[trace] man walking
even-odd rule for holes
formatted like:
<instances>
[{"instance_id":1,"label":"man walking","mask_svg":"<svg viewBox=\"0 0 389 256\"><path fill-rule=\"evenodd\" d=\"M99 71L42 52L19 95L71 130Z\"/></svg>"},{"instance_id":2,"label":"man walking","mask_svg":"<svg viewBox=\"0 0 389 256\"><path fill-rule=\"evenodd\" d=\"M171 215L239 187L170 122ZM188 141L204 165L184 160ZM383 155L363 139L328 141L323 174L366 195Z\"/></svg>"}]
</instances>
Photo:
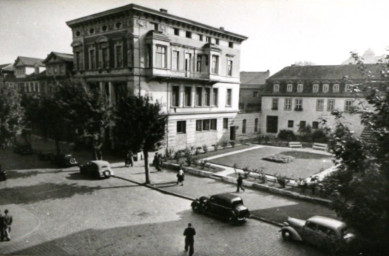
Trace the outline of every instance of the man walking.
<instances>
[{"instance_id":1,"label":"man walking","mask_svg":"<svg viewBox=\"0 0 389 256\"><path fill-rule=\"evenodd\" d=\"M196 235L196 231L195 230L192 226L191 223L188 223L188 227L185 229L183 234L185 237L185 251L187 252L189 247L189 256L192 256L194 252L194 236Z\"/></svg>"},{"instance_id":2,"label":"man walking","mask_svg":"<svg viewBox=\"0 0 389 256\"><path fill-rule=\"evenodd\" d=\"M238 189L242 189L244 192L245 190L243 186L243 178L241 174L239 174L237 180L237 189L236 193L237 192L241 191Z\"/></svg>"},{"instance_id":3,"label":"man walking","mask_svg":"<svg viewBox=\"0 0 389 256\"><path fill-rule=\"evenodd\" d=\"M12 216L7 214L9 211L7 209L4 211L5 215L3 217L3 231L5 238L6 241L10 241L11 239L10 235L11 229L12 220Z\"/></svg>"},{"instance_id":4,"label":"man walking","mask_svg":"<svg viewBox=\"0 0 389 256\"><path fill-rule=\"evenodd\" d=\"M4 222L2 213L0 210L0 241L3 241L4 239L4 226L3 222Z\"/></svg>"},{"instance_id":5,"label":"man walking","mask_svg":"<svg viewBox=\"0 0 389 256\"><path fill-rule=\"evenodd\" d=\"M158 152L156 152L154 157L153 162L154 165L157 170L158 171L162 171L160 167L160 157Z\"/></svg>"},{"instance_id":6,"label":"man walking","mask_svg":"<svg viewBox=\"0 0 389 256\"><path fill-rule=\"evenodd\" d=\"M125 165L126 167L130 166L133 167L133 154L132 150L128 150L128 151L125 158Z\"/></svg>"}]
</instances>

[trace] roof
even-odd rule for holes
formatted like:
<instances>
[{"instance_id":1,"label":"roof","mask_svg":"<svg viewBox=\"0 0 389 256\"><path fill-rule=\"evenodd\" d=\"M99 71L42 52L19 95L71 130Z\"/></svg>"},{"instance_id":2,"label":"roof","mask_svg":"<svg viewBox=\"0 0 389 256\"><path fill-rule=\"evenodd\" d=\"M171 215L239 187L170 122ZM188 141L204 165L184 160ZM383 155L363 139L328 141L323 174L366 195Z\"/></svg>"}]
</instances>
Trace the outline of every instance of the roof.
<instances>
[{"instance_id":1,"label":"roof","mask_svg":"<svg viewBox=\"0 0 389 256\"><path fill-rule=\"evenodd\" d=\"M59 59L63 60L65 62L73 62L73 54L66 53L52 52L46 57L47 58L43 60L43 63L47 63L49 59L53 56L55 56Z\"/></svg>"},{"instance_id":2,"label":"roof","mask_svg":"<svg viewBox=\"0 0 389 256\"><path fill-rule=\"evenodd\" d=\"M8 71L10 72L14 71L14 67L13 64L7 64L9 65L3 64L5 65L7 65L0 68L4 71Z\"/></svg>"},{"instance_id":3,"label":"roof","mask_svg":"<svg viewBox=\"0 0 389 256\"><path fill-rule=\"evenodd\" d=\"M28 57L18 56L16 60L15 59L15 64L19 61L26 66L36 66L36 65L44 67L43 60L43 59Z\"/></svg>"},{"instance_id":4,"label":"roof","mask_svg":"<svg viewBox=\"0 0 389 256\"><path fill-rule=\"evenodd\" d=\"M300 66L296 66L292 65L284 68L267 79L270 80L288 80L286 79L295 80L340 80L345 78L346 75L350 79L362 79L366 78L360 69L360 65L347 64L349 65L318 65ZM371 71L373 76L376 78L381 78L380 71L382 67L378 64L365 64L367 70Z\"/></svg>"},{"instance_id":5,"label":"roof","mask_svg":"<svg viewBox=\"0 0 389 256\"><path fill-rule=\"evenodd\" d=\"M337 229L345 227L346 225L344 222L331 218L320 216L314 216L308 219L311 222L319 223L323 225L324 226L331 227Z\"/></svg>"},{"instance_id":6,"label":"roof","mask_svg":"<svg viewBox=\"0 0 389 256\"><path fill-rule=\"evenodd\" d=\"M116 14L125 12L130 10L139 11L150 14L176 21L181 22L199 27L216 32L222 34L228 35L236 38L242 41L247 39L248 37L234 33L226 31L223 29L210 26L194 21L174 15L168 14L166 10L162 11L159 11L141 6L134 4L130 4L121 7L115 8L105 11L86 16L66 22L69 27L103 17L116 15Z\"/></svg>"},{"instance_id":7,"label":"roof","mask_svg":"<svg viewBox=\"0 0 389 256\"><path fill-rule=\"evenodd\" d=\"M108 166L108 167L110 166L109 162L101 160L94 160L90 161L90 162L95 164L100 167L104 166Z\"/></svg>"},{"instance_id":8,"label":"roof","mask_svg":"<svg viewBox=\"0 0 389 256\"><path fill-rule=\"evenodd\" d=\"M230 201L231 201L238 198L238 199L242 200L241 199L239 196L229 193L223 193L219 194L216 194L212 196L220 198Z\"/></svg>"},{"instance_id":9,"label":"roof","mask_svg":"<svg viewBox=\"0 0 389 256\"><path fill-rule=\"evenodd\" d=\"M6 64L0 64L0 69L1 69L11 64L8 63Z\"/></svg>"},{"instance_id":10,"label":"roof","mask_svg":"<svg viewBox=\"0 0 389 256\"><path fill-rule=\"evenodd\" d=\"M256 85L261 84L265 84L266 79L268 78L270 74L269 70L265 71L251 72L240 72L240 80L241 84L254 84Z\"/></svg>"}]
</instances>

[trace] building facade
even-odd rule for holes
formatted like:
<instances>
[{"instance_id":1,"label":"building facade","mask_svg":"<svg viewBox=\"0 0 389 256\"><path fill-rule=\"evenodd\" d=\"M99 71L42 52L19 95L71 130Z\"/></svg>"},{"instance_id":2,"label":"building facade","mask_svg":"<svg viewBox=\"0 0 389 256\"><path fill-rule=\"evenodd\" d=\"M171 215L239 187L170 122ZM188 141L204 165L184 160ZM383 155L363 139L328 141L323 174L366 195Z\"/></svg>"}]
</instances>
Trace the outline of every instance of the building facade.
<instances>
[{"instance_id":1,"label":"building facade","mask_svg":"<svg viewBox=\"0 0 389 256\"><path fill-rule=\"evenodd\" d=\"M236 129L232 122L239 110L240 45L247 37L226 31L222 28L216 28L177 16L169 14L167 10L162 9L159 11L132 4L67 22L73 33L74 76L87 86L98 88L115 104L118 99L126 95L147 95L155 102L159 102L162 107L162 112L168 116L166 147L180 149L192 146L211 145L225 139L235 139Z\"/></svg>"},{"instance_id":2,"label":"building facade","mask_svg":"<svg viewBox=\"0 0 389 256\"><path fill-rule=\"evenodd\" d=\"M287 129L298 133L300 128L310 125L313 130L321 127L323 120L326 120L326 125L334 126L335 122L335 117L331 114L335 111L343 112L344 123L352 129L356 135L361 135L363 128L360 122L360 116L349 112L363 101L363 93L357 93L352 89L357 85L361 85L366 84L366 78L363 74L358 65L348 65L313 66L292 66L286 67L272 76L267 80L265 90L262 96L262 116L261 129L264 134L275 135L281 130ZM365 65L372 75L369 83L370 85L379 86L381 81L379 65L372 65Z\"/></svg>"},{"instance_id":3,"label":"building facade","mask_svg":"<svg viewBox=\"0 0 389 256\"><path fill-rule=\"evenodd\" d=\"M55 91L58 85L62 83L71 81L73 74L73 54L54 52L50 52L43 62L46 66L45 79L45 86L41 89L42 93L48 95Z\"/></svg>"}]
</instances>

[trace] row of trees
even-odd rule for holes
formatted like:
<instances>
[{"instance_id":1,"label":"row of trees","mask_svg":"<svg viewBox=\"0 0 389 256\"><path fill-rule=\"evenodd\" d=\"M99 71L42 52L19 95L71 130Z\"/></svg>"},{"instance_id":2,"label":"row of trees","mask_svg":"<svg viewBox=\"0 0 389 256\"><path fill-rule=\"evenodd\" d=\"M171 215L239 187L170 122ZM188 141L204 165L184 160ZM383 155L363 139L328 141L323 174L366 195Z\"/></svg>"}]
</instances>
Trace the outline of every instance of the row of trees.
<instances>
[{"instance_id":1,"label":"row of trees","mask_svg":"<svg viewBox=\"0 0 389 256\"><path fill-rule=\"evenodd\" d=\"M44 96L34 95L21 97L15 88L3 88L0 95L0 142L2 146L6 146L27 127L31 127L42 132L44 136L52 138L55 142L57 154L61 153L60 141L66 139L81 142L92 150L94 159L102 159L101 150L105 143L113 140L123 149L135 152L143 151L145 164L146 183L150 183L147 152L155 149L156 144L163 139L165 131L166 116L160 113L161 109L159 103L152 103L148 97L136 96L130 96L120 99L114 107L106 96L97 90L88 90L80 84L70 82L58 85L58 90L51 95Z\"/></svg>"}]
</instances>

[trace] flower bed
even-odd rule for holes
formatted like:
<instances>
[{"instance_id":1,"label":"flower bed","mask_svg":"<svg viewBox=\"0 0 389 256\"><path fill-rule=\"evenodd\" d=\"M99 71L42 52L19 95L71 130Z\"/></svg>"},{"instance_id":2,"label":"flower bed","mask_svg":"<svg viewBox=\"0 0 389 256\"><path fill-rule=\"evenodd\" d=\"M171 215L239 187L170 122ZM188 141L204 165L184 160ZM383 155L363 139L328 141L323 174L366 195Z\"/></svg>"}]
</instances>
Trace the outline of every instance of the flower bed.
<instances>
[{"instance_id":1,"label":"flower bed","mask_svg":"<svg viewBox=\"0 0 389 256\"><path fill-rule=\"evenodd\" d=\"M264 160L265 160L278 163L289 163L293 161L294 159L295 158L291 156L279 155L281 154L277 154L275 155L268 156L261 158Z\"/></svg>"}]
</instances>

